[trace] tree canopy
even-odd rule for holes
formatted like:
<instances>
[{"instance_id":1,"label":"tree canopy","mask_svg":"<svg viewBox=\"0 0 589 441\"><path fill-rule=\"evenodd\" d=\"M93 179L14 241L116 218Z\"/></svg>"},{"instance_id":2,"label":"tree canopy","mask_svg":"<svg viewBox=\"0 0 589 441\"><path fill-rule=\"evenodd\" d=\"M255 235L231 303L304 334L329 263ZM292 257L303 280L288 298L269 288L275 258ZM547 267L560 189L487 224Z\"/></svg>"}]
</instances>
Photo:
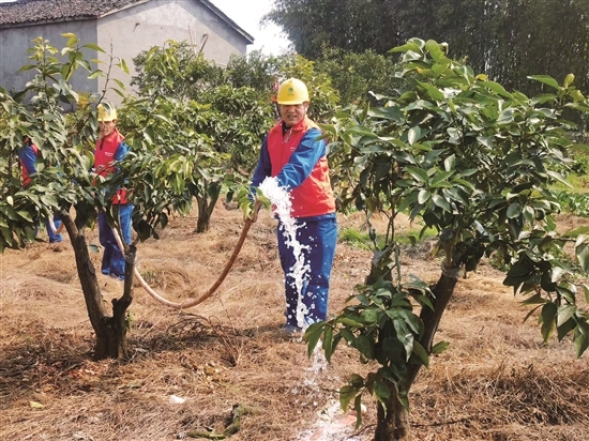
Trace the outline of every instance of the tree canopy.
<instances>
[{"instance_id":1,"label":"tree canopy","mask_svg":"<svg viewBox=\"0 0 589 441\"><path fill-rule=\"evenodd\" d=\"M466 58L475 72L486 74L506 87L528 93L538 93L539 86L525 79L529 75L544 73L561 80L569 73L574 73L580 90L589 91L589 0L452 0L276 0L274 10L267 15L267 19L283 27L299 53L313 60L321 57L324 47L339 48L354 52L362 52L370 49L379 54L385 54L391 49L414 37L449 43L452 56L457 59ZM562 23L566 23L566 33L562 29Z\"/></svg>"},{"instance_id":2,"label":"tree canopy","mask_svg":"<svg viewBox=\"0 0 589 441\"><path fill-rule=\"evenodd\" d=\"M555 220L562 207L550 187L555 182L565 183L563 175L571 165L569 153L581 147L567 137L577 127L562 117L565 111L589 113L589 103L574 85L572 74L561 83L545 75L529 77L551 91L530 97L520 92L511 92L482 74L476 75L468 65L447 56L447 46L431 40L412 39L393 51L401 54L398 75L406 80L405 87L392 96L379 96L377 105L352 106L337 113L333 124L323 126L331 141L332 157L339 158L338 175L333 179L343 210L363 210L366 214L374 249L371 273L338 315L328 321L312 324L303 337L309 345L309 356L320 342L328 361L340 342L358 351L362 360L377 362L366 376L352 375L339 394L343 409L353 404L360 424L362 395L373 394L378 400L375 441L409 441L409 392L422 366L429 366L431 355L441 353L449 343L433 342L442 316L452 297L460 275L474 271L483 257L506 272L504 282L532 308L527 317L536 316L545 342L554 337L571 341L579 357L589 348L589 314L585 308L589 297L589 228L583 227L560 234ZM424 225L421 235L429 228L437 232L434 253L442 259L439 279L432 285L407 272L396 233L395 217L400 213L408 213L411 219L422 218ZM390 220L380 242L370 222L371 215L379 213Z\"/></svg>"}]
</instances>

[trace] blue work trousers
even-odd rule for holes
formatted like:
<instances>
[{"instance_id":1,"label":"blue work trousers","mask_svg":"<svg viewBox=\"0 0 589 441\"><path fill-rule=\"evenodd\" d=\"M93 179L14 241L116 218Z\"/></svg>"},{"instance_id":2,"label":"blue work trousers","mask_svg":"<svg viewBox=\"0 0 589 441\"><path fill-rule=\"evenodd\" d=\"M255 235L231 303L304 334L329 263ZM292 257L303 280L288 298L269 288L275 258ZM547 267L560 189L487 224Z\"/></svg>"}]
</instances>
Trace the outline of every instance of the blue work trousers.
<instances>
[{"instance_id":1,"label":"blue work trousers","mask_svg":"<svg viewBox=\"0 0 589 441\"><path fill-rule=\"evenodd\" d=\"M295 275L291 273L296 263L296 258L293 247L289 246L284 226L281 222L277 230L279 252L281 265L285 275L286 319L286 324L300 328L311 323L327 320L328 298L330 277L334 259L338 233L335 214L330 214L310 220L297 220L296 241L302 245L301 256L304 262L305 271L302 278L302 288L300 294L300 298L304 306L304 323L298 323L297 316L297 308L299 297Z\"/></svg>"},{"instance_id":2,"label":"blue work trousers","mask_svg":"<svg viewBox=\"0 0 589 441\"><path fill-rule=\"evenodd\" d=\"M104 252L101 269L103 274L108 275L124 280L125 261L123 253L118 245L112 230L106 220L106 216L102 213L98 213L99 240L104 249ZM132 240L132 216L134 204L124 204L119 206L119 214L123 239L126 244L130 244Z\"/></svg>"},{"instance_id":3,"label":"blue work trousers","mask_svg":"<svg viewBox=\"0 0 589 441\"><path fill-rule=\"evenodd\" d=\"M51 227L51 221L55 230L59 229L61 225L61 220L59 216L55 215L52 219L46 218L45 224L50 244L51 243L57 243L62 242L63 238L62 234L58 233L58 234L54 233Z\"/></svg>"}]
</instances>

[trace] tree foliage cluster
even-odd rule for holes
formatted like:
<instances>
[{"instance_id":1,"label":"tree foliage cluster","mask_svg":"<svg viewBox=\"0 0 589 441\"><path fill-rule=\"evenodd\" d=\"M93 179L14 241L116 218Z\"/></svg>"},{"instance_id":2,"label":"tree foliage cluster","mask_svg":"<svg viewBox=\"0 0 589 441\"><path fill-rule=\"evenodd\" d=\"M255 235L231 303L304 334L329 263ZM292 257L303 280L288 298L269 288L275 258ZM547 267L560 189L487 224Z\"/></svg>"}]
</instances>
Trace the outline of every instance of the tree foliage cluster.
<instances>
[{"instance_id":1,"label":"tree foliage cluster","mask_svg":"<svg viewBox=\"0 0 589 441\"><path fill-rule=\"evenodd\" d=\"M341 340L358 350L364 360L375 360L381 367L366 376L356 375L340 392L344 408L353 401L359 413L363 393L373 393L379 400L376 441L400 439L407 433L408 392L421 367L428 365L430 356L446 348L445 342L433 344L437 326L452 295L459 271L473 271L484 256L495 258L507 272L504 283L525 297L525 302L535 308L544 338L571 339L580 357L589 347L589 314L579 303L582 296L589 302L589 230L585 227L558 235L554 216L563 205L550 189L551 182L567 183L563 177L571 165L570 152L579 147L569 135L579 128L564 117L567 112L589 115L589 101L576 85L572 74L559 81L547 75L529 76L547 91L534 96L511 91L448 54L448 45L414 38L392 50L401 60L392 66L384 56L370 53L357 55L325 50L325 65L299 56L235 58L225 70L214 67L183 43L170 42L138 56L137 96L127 95L116 82L112 89L125 98L119 110L120 126L132 150L126 159L114 165L121 171L103 178L92 174L92 152L97 133L96 106L105 96L80 97L68 82L75 71L84 68L90 76L108 76L113 66L129 72L123 60L113 59L105 71L94 67L80 55L85 48L103 51L94 44L82 45L74 34L66 34L67 42L61 51L39 37L30 52L31 64L23 68L36 70L36 78L14 96L0 88L0 252L7 247L18 248L33 240L38 218L60 213L75 252L78 274L96 337L96 357L125 356L126 311L132 300L132 275L136 245L167 225L169 213L190 211L193 198L197 199L200 231L206 231L215 203L223 192L238 198L246 215L251 208L246 188L264 132L274 122L271 97L276 78L299 77L309 84L316 115L330 140L331 162L338 171L333 182L343 208L385 214L390 218L384 241L376 241L370 276L357 292L356 301L330 321L312 325L305 336L311 351L320 340L329 360ZM118 214L109 197L121 186L130 190L136 207L134 223L138 238L125 249L128 260L123 297L113 300L112 314L105 308L83 231L97 210L105 212L112 227L119 230ZM426 229L436 230L443 270L437 283L432 286L403 274L399 247L395 238L394 219L402 211L423 219ZM39 171L27 188L21 185L16 156L26 134L40 147ZM353 102L374 84L384 92ZM343 99L346 107L335 107Z\"/></svg>"},{"instance_id":2,"label":"tree foliage cluster","mask_svg":"<svg viewBox=\"0 0 589 441\"><path fill-rule=\"evenodd\" d=\"M299 54L311 59L320 59L325 47L360 53L370 49L381 55L415 37L448 43L453 57L457 59L465 58L476 73L484 73L510 90L516 89L528 94L538 93L540 87L527 81L527 76L539 73L544 73L561 80L570 72L576 76L579 89L589 92L589 0L332 0L275 0L275 9L265 18L283 27Z\"/></svg>"},{"instance_id":3,"label":"tree foliage cluster","mask_svg":"<svg viewBox=\"0 0 589 441\"><path fill-rule=\"evenodd\" d=\"M443 350L448 344L433 341L443 313L452 296L459 274L474 271L483 257L495 259L507 273L503 284L513 287L514 293L524 296L523 303L532 306L528 317L537 316L545 342L554 337L571 340L579 357L589 348L589 313L585 306L589 299L589 227L583 227L560 235L556 229L555 216L562 208L549 184L565 181L561 173L572 164L568 152L579 147L567 136L576 126L562 117L565 111L589 113L589 102L574 85L570 74L562 84L545 74L531 77L551 90L531 98L520 92L510 92L484 75L476 75L471 67L448 56L445 44L414 39L392 51L401 55L397 74L405 79L406 87L391 96L379 96L378 106L353 106L338 113L337 123L324 128L332 140L332 153L340 158L337 185L343 209L364 210L369 218L374 213L385 214L389 220L384 243L376 241L376 231L370 231L375 243L372 271L348 306L330 321L312 325L305 334L310 354L320 340L328 361L341 341L356 349L364 361L377 361L376 369L365 376L354 375L340 393L344 409L353 402L360 419L362 394L370 393L379 400L375 441L403 440L409 438L409 391L421 367L429 364L430 356ZM406 276L401 265L401 251L395 235L395 216L408 212L411 218L421 217L425 228L437 231L437 254L442 259L439 280L430 286L415 276Z\"/></svg>"}]
</instances>

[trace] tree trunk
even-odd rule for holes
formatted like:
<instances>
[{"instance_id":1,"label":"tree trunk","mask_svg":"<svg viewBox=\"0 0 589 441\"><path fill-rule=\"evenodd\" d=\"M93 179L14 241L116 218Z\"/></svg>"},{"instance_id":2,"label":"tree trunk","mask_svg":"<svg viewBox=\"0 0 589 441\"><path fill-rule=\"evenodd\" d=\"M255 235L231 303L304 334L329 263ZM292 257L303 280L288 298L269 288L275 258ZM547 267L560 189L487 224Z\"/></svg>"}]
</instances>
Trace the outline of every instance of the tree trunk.
<instances>
[{"instance_id":1,"label":"tree trunk","mask_svg":"<svg viewBox=\"0 0 589 441\"><path fill-rule=\"evenodd\" d=\"M205 232L209 230L210 226L210 217L208 207L209 207L209 203L208 199L197 196L196 198L197 200L198 211L197 226L195 231L197 234Z\"/></svg>"},{"instance_id":2,"label":"tree trunk","mask_svg":"<svg viewBox=\"0 0 589 441\"><path fill-rule=\"evenodd\" d=\"M425 307L421 310L420 317L424 325L424 332L420 340L427 353L431 354L434 338L443 314L453 294L457 281L457 269L444 270L445 263L442 263L443 271L438 281L432 290L435 297L432 301L434 309ZM375 432L375 441L406 441L410 439L408 413L399 400L397 389L392 385L391 389L393 393L387 402L386 411L379 402L377 412L377 426ZM421 365L409 365L408 374L403 390L409 391L421 368Z\"/></svg>"},{"instance_id":3,"label":"tree trunk","mask_svg":"<svg viewBox=\"0 0 589 441\"><path fill-rule=\"evenodd\" d=\"M375 432L375 441L405 441L409 440L410 434L410 428L408 418L408 413L400 401L398 395L397 389L391 383L391 395L387 401L386 406L386 410L379 402L377 410L377 426Z\"/></svg>"},{"instance_id":4,"label":"tree trunk","mask_svg":"<svg viewBox=\"0 0 589 441\"><path fill-rule=\"evenodd\" d=\"M457 281L457 274L446 275L443 271L432 291L435 296L432 300L433 310L427 307L423 307L420 314L420 318L424 325L424 332L420 340L420 342L429 355L431 353L434 339L440 322L444 312L453 294ZM412 365L409 368L406 391L410 389L418 374L422 365Z\"/></svg>"},{"instance_id":5,"label":"tree trunk","mask_svg":"<svg viewBox=\"0 0 589 441\"><path fill-rule=\"evenodd\" d=\"M97 344L96 358L106 358L108 357L118 359L127 357L128 352L126 336L128 328L128 323L126 311L132 302L134 289L133 285L134 275L134 269L136 253L136 246L130 245L129 250L125 255L125 279L123 296L119 299L112 299L113 309L113 316L105 318L106 336L102 343L101 352L99 353Z\"/></svg>"},{"instance_id":6,"label":"tree trunk","mask_svg":"<svg viewBox=\"0 0 589 441\"><path fill-rule=\"evenodd\" d=\"M97 280L95 269L91 261L85 236L78 230L71 216L67 213L59 213L70 238L75 255L77 270L86 304L89 317L96 336L96 343L94 353L94 359L115 358L122 358L127 355L126 334L127 329L126 318L126 311L133 300L133 276L136 251L135 246L130 246L130 251L126 255L124 293L120 299L113 299L113 317L109 316L104 303Z\"/></svg>"},{"instance_id":7,"label":"tree trunk","mask_svg":"<svg viewBox=\"0 0 589 441\"><path fill-rule=\"evenodd\" d=\"M197 203L198 209L198 215L196 233L202 233L208 231L210 227L210 221L212 214L220 193L216 191L212 191L213 195L208 198L204 197L196 196Z\"/></svg>"}]
</instances>

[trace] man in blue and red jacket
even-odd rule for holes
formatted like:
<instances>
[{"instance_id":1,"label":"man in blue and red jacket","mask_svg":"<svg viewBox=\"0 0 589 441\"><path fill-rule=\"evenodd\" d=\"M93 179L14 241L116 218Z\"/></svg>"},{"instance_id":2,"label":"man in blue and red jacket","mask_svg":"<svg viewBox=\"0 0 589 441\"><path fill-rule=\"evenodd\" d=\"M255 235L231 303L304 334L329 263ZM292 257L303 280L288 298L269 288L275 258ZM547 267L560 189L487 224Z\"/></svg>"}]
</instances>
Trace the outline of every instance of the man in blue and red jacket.
<instances>
[{"instance_id":1,"label":"man in blue and red jacket","mask_svg":"<svg viewBox=\"0 0 589 441\"><path fill-rule=\"evenodd\" d=\"M286 323L283 330L291 334L300 331L303 325L327 319L328 299L329 286L337 239L337 228L335 199L331 188L325 140L320 139L322 134L317 125L307 117L309 98L307 87L302 81L292 78L283 82L278 88L276 100L279 106L281 119L269 132L263 142L260 157L252 179L252 188L258 187L267 177L276 177L279 186L284 188L290 193L292 208L292 216L299 225L304 224L304 228L296 228L296 239L302 246L305 263L309 266L300 295L306 311L303 324L297 320L297 307L299 296L291 270L295 264L295 254L284 233L284 226L280 221L278 231L278 245L281 265L285 275L286 307Z\"/></svg>"},{"instance_id":2,"label":"man in blue and red jacket","mask_svg":"<svg viewBox=\"0 0 589 441\"><path fill-rule=\"evenodd\" d=\"M21 167L21 178L24 187L27 187L31 181L31 177L37 173L36 167L36 163L39 152L39 148L34 144L29 136L25 136L23 144L18 153ZM61 221L59 216L55 215L53 221L50 219L46 219L46 228L50 243L57 243L62 242L63 238L59 232L61 225Z\"/></svg>"},{"instance_id":3,"label":"man in blue and red jacket","mask_svg":"<svg viewBox=\"0 0 589 441\"><path fill-rule=\"evenodd\" d=\"M104 177L117 171L113 161L121 161L129 151L129 147L124 141L124 136L116 129L117 119L117 113L115 107L100 104L98 108L98 117L100 132L100 136L96 143L96 148L94 154L94 173ZM98 215L99 241L104 248L104 252L101 270L103 274L111 276L120 280L124 280L125 261L123 253L118 245L111 227L107 223L105 214L101 212ZM112 203L118 205L121 229L125 243L130 244L132 239L132 216L134 205L128 202L126 189L120 189L112 199Z\"/></svg>"}]
</instances>

